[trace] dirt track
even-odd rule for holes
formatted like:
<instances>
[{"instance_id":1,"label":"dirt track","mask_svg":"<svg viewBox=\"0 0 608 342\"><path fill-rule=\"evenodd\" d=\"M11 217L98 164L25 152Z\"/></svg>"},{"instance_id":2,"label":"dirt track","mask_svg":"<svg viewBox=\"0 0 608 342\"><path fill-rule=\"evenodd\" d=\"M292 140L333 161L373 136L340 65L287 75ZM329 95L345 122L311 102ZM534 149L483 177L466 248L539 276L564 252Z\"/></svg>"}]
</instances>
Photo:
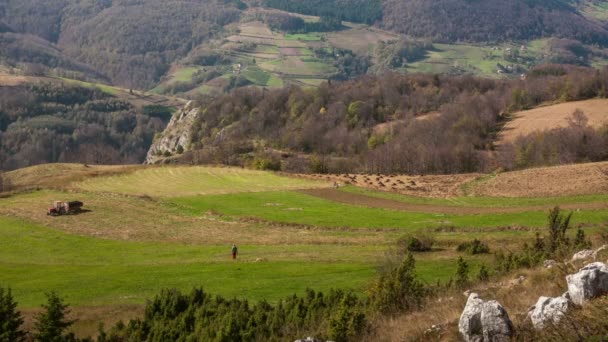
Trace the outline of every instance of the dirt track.
<instances>
[{"instance_id":1,"label":"dirt track","mask_svg":"<svg viewBox=\"0 0 608 342\"><path fill-rule=\"evenodd\" d=\"M317 189L301 190L302 193L336 202L366 207L405 211L443 214L468 215L502 213L511 213L537 211L547 211L553 208L554 205L521 207L506 207L502 208L496 207L476 207L454 206L434 205L414 204L393 200L373 197L357 194L344 192L336 189L328 188L323 189ZM608 203L602 202L592 202L590 203L569 204L559 205L563 209L569 210L586 209L608 209Z\"/></svg>"}]
</instances>

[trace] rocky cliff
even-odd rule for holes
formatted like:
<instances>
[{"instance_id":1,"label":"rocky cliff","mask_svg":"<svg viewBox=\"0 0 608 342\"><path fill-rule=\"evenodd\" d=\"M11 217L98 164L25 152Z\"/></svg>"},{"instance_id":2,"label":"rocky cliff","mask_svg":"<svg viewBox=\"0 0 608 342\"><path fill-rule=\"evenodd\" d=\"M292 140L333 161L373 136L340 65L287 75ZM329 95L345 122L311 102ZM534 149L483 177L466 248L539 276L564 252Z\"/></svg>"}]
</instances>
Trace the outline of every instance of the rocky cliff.
<instances>
[{"instance_id":1,"label":"rocky cliff","mask_svg":"<svg viewBox=\"0 0 608 342\"><path fill-rule=\"evenodd\" d=\"M191 138L191 130L192 126L199 114L199 109L190 101L179 111L175 113L163 133L155 139L147 154L145 164L154 164L159 163L168 158L181 154L189 149Z\"/></svg>"}]
</instances>

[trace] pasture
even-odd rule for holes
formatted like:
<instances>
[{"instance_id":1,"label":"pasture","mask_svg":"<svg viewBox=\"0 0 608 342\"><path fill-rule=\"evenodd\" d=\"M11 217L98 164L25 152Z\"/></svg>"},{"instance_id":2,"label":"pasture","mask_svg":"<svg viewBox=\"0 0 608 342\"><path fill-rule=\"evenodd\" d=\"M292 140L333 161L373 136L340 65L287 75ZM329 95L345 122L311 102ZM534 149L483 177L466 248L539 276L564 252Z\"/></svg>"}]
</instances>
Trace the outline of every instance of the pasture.
<instances>
[{"instance_id":1,"label":"pasture","mask_svg":"<svg viewBox=\"0 0 608 342\"><path fill-rule=\"evenodd\" d=\"M577 110L581 110L588 119L588 124L596 129L608 123L608 100L604 99L593 99L589 100L568 102L540 107L529 110L518 112L513 115L513 119L506 124L501 133L499 139L499 144L504 143L513 142L520 136L526 136L536 132L568 126L573 113Z\"/></svg>"},{"instance_id":2,"label":"pasture","mask_svg":"<svg viewBox=\"0 0 608 342\"><path fill-rule=\"evenodd\" d=\"M13 194L0 200L0 285L12 287L21 308L29 313L43 302L45 291L58 291L84 320L74 326L77 333L92 334L100 321L107 324L139 314L145 301L164 287L185 290L202 285L208 291L226 296L274 302L292 293L303 293L306 288L325 291L331 288L349 288L363 296L379 267L391 262L397 254L397 241L404 236L431 234L436 240L433 252L416 253L418 272L424 282L448 281L455 273L458 254L454 248L460 243L479 237L493 249L517 249L544 227L548 208L555 204L582 208L574 213L573 222L591 234L598 232L608 218L605 195L582 194L577 196L537 198L456 197L424 198L354 186L332 189L330 179L315 179L233 168L207 167L105 167L59 164L18 170L9 175L14 179L28 175L31 190ZM77 215L50 217L45 212L52 200L83 200L87 211ZM492 255L465 256L474 274L480 265L492 263ZM231 243L239 245L239 258L234 262L229 255Z\"/></svg>"}]
</instances>

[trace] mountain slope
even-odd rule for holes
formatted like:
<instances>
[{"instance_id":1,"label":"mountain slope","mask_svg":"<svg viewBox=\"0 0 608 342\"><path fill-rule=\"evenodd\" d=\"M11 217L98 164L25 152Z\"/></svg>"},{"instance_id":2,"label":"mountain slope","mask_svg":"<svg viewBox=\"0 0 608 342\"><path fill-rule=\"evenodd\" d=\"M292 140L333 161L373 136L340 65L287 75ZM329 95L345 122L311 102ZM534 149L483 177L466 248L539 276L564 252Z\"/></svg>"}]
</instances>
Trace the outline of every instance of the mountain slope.
<instances>
[{"instance_id":1,"label":"mountain slope","mask_svg":"<svg viewBox=\"0 0 608 342\"><path fill-rule=\"evenodd\" d=\"M423 37L445 42L468 41L482 42L512 40L526 40L550 36L575 39L588 43L608 44L608 30L580 15L575 8L557 0L544 0L540 1L522 0L439 0L435 1L415 0L384 0L384 15L381 24L384 28L417 37Z\"/></svg>"},{"instance_id":2,"label":"mountain slope","mask_svg":"<svg viewBox=\"0 0 608 342\"><path fill-rule=\"evenodd\" d=\"M73 0L9 0L0 5L0 19L19 33L29 33L57 44L67 55L96 68L111 78L115 84L141 88L152 87L167 70L173 61L186 55L191 48L222 30L222 26L237 19L240 13L233 1L213 0L176 0L168 1L154 0L144 1L130 0L85 2Z\"/></svg>"}]
</instances>

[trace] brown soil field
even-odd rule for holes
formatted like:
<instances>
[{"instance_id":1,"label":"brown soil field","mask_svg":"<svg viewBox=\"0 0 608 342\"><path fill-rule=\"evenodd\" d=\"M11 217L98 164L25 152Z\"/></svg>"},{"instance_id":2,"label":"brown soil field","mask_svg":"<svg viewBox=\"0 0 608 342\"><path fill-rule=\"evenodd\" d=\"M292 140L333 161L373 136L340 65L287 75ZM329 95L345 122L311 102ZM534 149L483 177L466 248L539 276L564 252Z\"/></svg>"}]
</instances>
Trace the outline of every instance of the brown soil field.
<instances>
[{"instance_id":1,"label":"brown soil field","mask_svg":"<svg viewBox=\"0 0 608 342\"><path fill-rule=\"evenodd\" d=\"M529 169L520 171L506 172L494 175L472 174L411 176L407 175L352 174L330 175L313 174L309 175L297 175L301 177L324 180L342 185L350 185L377 190L393 192L411 196L438 198L446 198L470 195L496 197L530 197L567 196L597 194L602 194L608 192L608 162L601 162Z\"/></svg>"},{"instance_id":2,"label":"brown soil field","mask_svg":"<svg viewBox=\"0 0 608 342\"><path fill-rule=\"evenodd\" d=\"M299 48L291 47L282 47L284 48L280 48L280 52L285 56L300 56L301 54L301 53Z\"/></svg>"},{"instance_id":3,"label":"brown soil field","mask_svg":"<svg viewBox=\"0 0 608 342\"><path fill-rule=\"evenodd\" d=\"M581 164L529 169L520 171L501 173L487 180L472 183L469 190L470 194L480 196L513 197L570 196L574 195L597 194L607 193L608 187L608 162Z\"/></svg>"},{"instance_id":4,"label":"brown soil field","mask_svg":"<svg viewBox=\"0 0 608 342\"><path fill-rule=\"evenodd\" d=\"M239 27L241 34L247 35L264 36L270 38L274 36L273 32L269 29L267 25L261 22L257 21L242 23Z\"/></svg>"},{"instance_id":5,"label":"brown soil field","mask_svg":"<svg viewBox=\"0 0 608 342\"><path fill-rule=\"evenodd\" d=\"M462 195L461 187L466 184L475 180L484 175L478 174L438 175L423 175L419 176L397 175L362 174L322 175L318 174L310 175L298 175L301 177L325 180L327 181L385 191L390 191L408 195L424 197L439 198L454 197Z\"/></svg>"},{"instance_id":6,"label":"brown soil field","mask_svg":"<svg viewBox=\"0 0 608 342\"><path fill-rule=\"evenodd\" d=\"M368 55L375 46L381 41L386 41L398 39L398 36L382 31L369 28L356 27L351 29L350 29L328 34L327 37L329 42L334 46L345 49L351 50L358 54Z\"/></svg>"},{"instance_id":7,"label":"brown soil field","mask_svg":"<svg viewBox=\"0 0 608 342\"><path fill-rule=\"evenodd\" d=\"M568 124L568 119L576 109L581 109L589 119L589 125L596 127L600 127L608 122L608 99L593 99L590 100L570 102L547 106L540 107L516 113L513 119L504 127L499 139L499 143L512 142L518 137L527 135L537 131L541 131L561 127L566 127Z\"/></svg>"},{"instance_id":8,"label":"brown soil field","mask_svg":"<svg viewBox=\"0 0 608 342\"><path fill-rule=\"evenodd\" d=\"M547 211L553 208L555 205L500 208L482 207L471 207L439 205L415 204L394 200L372 197L359 194L350 193L331 188L329 189L317 189L299 190L303 193L335 202L366 207L405 211L438 214L469 215L489 214L498 213L514 213L536 211ZM567 210L588 209L608 209L608 203L595 202L583 203L561 205L562 208Z\"/></svg>"}]
</instances>

